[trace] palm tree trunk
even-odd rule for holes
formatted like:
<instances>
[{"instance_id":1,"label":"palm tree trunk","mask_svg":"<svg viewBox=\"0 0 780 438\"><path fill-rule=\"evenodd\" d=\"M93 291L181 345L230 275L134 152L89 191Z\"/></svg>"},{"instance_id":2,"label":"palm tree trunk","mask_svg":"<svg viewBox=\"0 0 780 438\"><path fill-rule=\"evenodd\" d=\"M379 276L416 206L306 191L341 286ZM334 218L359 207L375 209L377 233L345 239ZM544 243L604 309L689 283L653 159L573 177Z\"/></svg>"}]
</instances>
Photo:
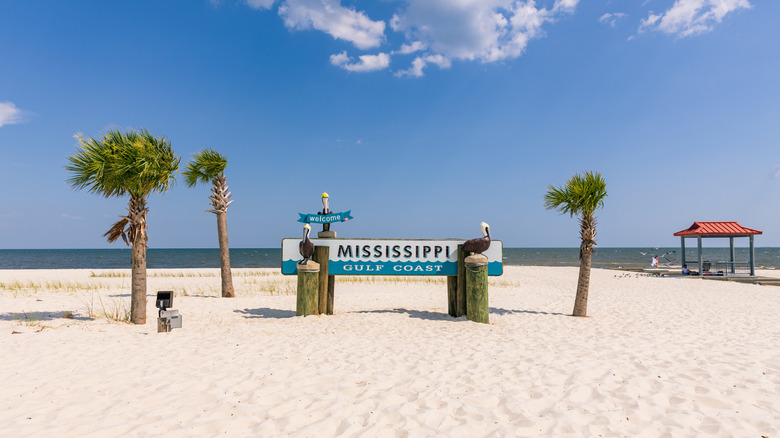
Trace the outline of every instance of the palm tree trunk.
<instances>
[{"instance_id":1,"label":"palm tree trunk","mask_svg":"<svg viewBox=\"0 0 780 438\"><path fill-rule=\"evenodd\" d=\"M216 214L217 219L218 237L220 253L221 276L222 284L222 297L235 297L234 293L231 270L230 266L229 249L226 213L224 211Z\"/></svg>"},{"instance_id":2,"label":"palm tree trunk","mask_svg":"<svg viewBox=\"0 0 780 438\"><path fill-rule=\"evenodd\" d=\"M588 251L584 251L581 257L575 302L573 312L573 316L579 316L583 317L587 316L587 310L591 261L591 251L589 249Z\"/></svg>"},{"instance_id":3,"label":"palm tree trunk","mask_svg":"<svg viewBox=\"0 0 780 438\"><path fill-rule=\"evenodd\" d=\"M587 316L587 306L592 255L596 231L596 218L592 215L583 215L580 222L581 230L580 263L577 290L573 312L573 316L578 316L583 317Z\"/></svg>"},{"instance_id":4,"label":"palm tree trunk","mask_svg":"<svg viewBox=\"0 0 780 438\"><path fill-rule=\"evenodd\" d=\"M136 324L146 324L146 306L147 302L146 295L147 290L146 257L147 240L146 227L146 215L147 211L145 199L133 197L129 202L128 209L128 213L131 248L131 310L130 315L131 323Z\"/></svg>"},{"instance_id":5,"label":"palm tree trunk","mask_svg":"<svg viewBox=\"0 0 780 438\"><path fill-rule=\"evenodd\" d=\"M209 198L212 202L213 210L207 210L207 212L213 212L217 217L218 238L220 253L220 257L222 288L222 297L235 297L230 266L228 236L226 214L227 208L232 202L224 174L212 179L212 194Z\"/></svg>"}]
</instances>

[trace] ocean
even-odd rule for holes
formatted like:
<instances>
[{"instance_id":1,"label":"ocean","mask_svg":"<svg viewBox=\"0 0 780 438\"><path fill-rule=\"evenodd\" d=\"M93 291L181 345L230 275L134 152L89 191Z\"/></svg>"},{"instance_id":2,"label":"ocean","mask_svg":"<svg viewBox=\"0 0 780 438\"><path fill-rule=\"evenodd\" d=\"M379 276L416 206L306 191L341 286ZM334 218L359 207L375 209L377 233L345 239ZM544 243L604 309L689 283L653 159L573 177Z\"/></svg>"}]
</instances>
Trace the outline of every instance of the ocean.
<instances>
[{"instance_id":1,"label":"ocean","mask_svg":"<svg viewBox=\"0 0 780 438\"><path fill-rule=\"evenodd\" d=\"M0 249L0 269L130 269L130 248L112 249ZM658 255L660 266L680 266L680 248L606 248L597 248L592 260L593 268L636 268L649 267L652 255ZM147 253L147 268L219 268L219 253L217 249L162 249L148 248ZM578 266L578 248L504 248L503 257L504 266ZM281 250L277 248L238 248L230 250L231 268L281 268ZM780 248L772 247L755 248L756 269L780 269ZM704 260L724 261L729 259L728 248L703 248ZM748 248L736 248L736 261L746 263L749 259ZM696 249L686 248L686 257L688 261L696 260Z\"/></svg>"}]
</instances>

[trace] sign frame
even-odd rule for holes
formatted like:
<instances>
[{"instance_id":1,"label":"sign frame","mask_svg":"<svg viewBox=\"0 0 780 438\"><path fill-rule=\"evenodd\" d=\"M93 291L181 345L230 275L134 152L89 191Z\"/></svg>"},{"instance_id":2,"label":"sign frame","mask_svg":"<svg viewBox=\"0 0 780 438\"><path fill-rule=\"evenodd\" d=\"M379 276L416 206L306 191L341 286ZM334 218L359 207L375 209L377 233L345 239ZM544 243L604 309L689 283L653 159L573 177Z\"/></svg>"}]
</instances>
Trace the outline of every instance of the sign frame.
<instances>
[{"instance_id":1,"label":"sign frame","mask_svg":"<svg viewBox=\"0 0 780 438\"><path fill-rule=\"evenodd\" d=\"M457 275L457 246L464 243L465 239L381 239L323 238L311 239L315 246L329 246L328 275L445 276ZM297 263L303 259L298 250L299 238L286 238L282 241L281 262L283 275L297 275ZM490 248L482 254L488 257L488 276L499 276L503 274L503 243L499 240L492 240Z\"/></svg>"}]
</instances>

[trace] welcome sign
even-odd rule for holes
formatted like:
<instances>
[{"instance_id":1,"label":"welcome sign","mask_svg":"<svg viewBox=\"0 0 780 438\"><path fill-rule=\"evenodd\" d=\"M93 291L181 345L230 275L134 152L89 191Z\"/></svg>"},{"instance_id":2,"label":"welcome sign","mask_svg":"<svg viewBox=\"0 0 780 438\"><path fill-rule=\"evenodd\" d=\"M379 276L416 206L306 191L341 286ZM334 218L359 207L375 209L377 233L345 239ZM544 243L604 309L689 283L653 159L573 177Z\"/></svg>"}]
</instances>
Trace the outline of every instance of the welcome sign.
<instances>
[{"instance_id":1,"label":"welcome sign","mask_svg":"<svg viewBox=\"0 0 780 438\"><path fill-rule=\"evenodd\" d=\"M457 275L457 247L465 241L452 239L443 240L397 239L311 239L315 246L329 246L329 263L328 272L332 275L409 275L442 276ZM297 265L302 259L298 249L300 239L290 238L282 240L282 274L291 275L297 274ZM502 253L502 241L493 240L489 249L483 253L488 259L488 275L497 276L503 274Z\"/></svg>"},{"instance_id":2,"label":"welcome sign","mask_svg":"<svg viewBox=\"0 0 780 438\"><path fill-rule=\"evenodd\" d=\"M345 212L324 214L306 214L298 213L300 217L299 216L298 222L306 223L323 224L328 224L336 222L341 222L348 221L353 218L351 215L351 210Z\"/></svg>"}]
</instances>

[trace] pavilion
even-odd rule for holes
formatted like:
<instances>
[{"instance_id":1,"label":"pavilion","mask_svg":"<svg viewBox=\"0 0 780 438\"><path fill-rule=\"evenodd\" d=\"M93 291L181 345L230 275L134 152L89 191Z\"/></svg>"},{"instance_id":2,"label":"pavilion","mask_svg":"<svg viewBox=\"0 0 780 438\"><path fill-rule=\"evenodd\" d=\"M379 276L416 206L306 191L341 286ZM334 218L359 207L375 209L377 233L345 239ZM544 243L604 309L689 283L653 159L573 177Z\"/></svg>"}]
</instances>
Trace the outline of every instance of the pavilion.
<instances>
[{"instance_id":1,"label":"pavilion","mask_svg":"<svg viewBox=\"0 0 780 438\"><path fill-rule=\"evenodd\" d=\"M698 268L699 275L707 275L703 273L709 270L709 262L706 267L702 259L702 238L729 238L730 244L730 258L729 262L719 262L725 265L725 269L715 271L719 275L725 275L727 271L733 275L735 272L735 260L734 237L748 237L750 246L749 253L749 259L750 275L755 276L755 263L754 236L762 234L762 231L744 227L735 221L696 221L687 229L674 233L674 236L681 236L682 258L682 264L686 265L685 250L685 238L696 238L698 247Z\"/></svg>"}]
</instances>

